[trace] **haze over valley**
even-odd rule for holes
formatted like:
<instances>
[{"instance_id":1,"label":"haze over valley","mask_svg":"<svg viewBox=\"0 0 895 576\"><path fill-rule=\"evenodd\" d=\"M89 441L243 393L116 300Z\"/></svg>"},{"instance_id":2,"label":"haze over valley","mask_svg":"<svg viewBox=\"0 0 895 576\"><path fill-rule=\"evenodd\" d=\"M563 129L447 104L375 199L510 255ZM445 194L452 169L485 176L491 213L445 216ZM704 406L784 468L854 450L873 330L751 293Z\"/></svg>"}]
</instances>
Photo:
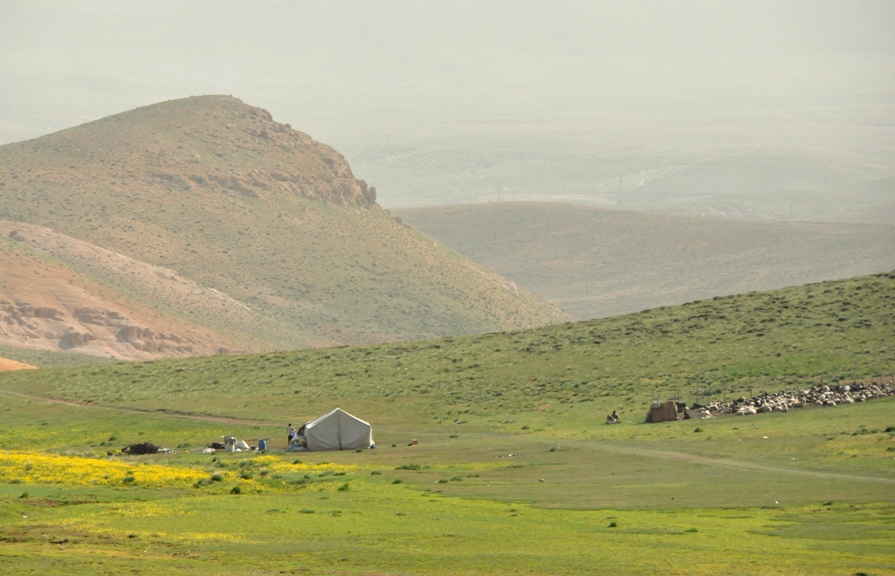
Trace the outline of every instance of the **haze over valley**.
<instances>
[{"instance_id":1,"label":"haze over valley","mask_svg":"<svg viewBox=\"0 0 895 576\"><path fill-rule=\"evenodd\" d=\"M579 319L611 316L720 296L849 277L895 268L895 225L873 224L756 221L694 217L570 205L562 203L489 203L438 207L394 209L394 214L478 263L519 284Z\"/></svg>"},{"instance_id":2,"label":"haze over valley","mask_svg":"<svg viewBox=\"0 0 895 576\"><path fill-rule=\"evenodd\" d=\"M175 298L191 322L220 324L206 343L170 345L182 352L326 345L430 336L610 315L709 297L890 270L894 267L895 177L895 11L887 2L658 2L456 2L445 5L402 1L317 3L273 1L257 7L232 0L135 4L41 0L6 4L0 35L0 143L5 143L4 229L26 238L6 248L37 250L108 282L110 258L151 275L118 271L114 283L129 295L171 302L169 277L186 286ZM470 257L492 276L493 295L530 290L553 305L528 300L526 320L482 302L439 327L430 326L431 289L458 303L445 286L457 282L468 296L477 283L430 263L446 279L418 281L420 269L394 261L388 282L409 283L421 308L357 278L384 278L378 258L343 243L371 215L423 246L426 238L375 208L358 220L352 211L310 225L267 191L285 189L305 200L364 197L437 239L439 255ZM201 113L191 118L163 111L117 141L118 124L106 123L109 133L58 131L176 101L190 95L228 94L331 148L337 183L304 164L284 169L294 158L268 156L292 142L271 129ZM57 326L17 326L17 334L52 334L47 343L93 333L73 314L96 307L85 299ZM200 212L176 191L224 194L232 205L216 205L220 197L204 196ZM310 281L320 261L344 268L327 283ZM282 211L302 221L303 240L285 240L297 230L282 228ZM399 317L357 305L371 293ZM10 310L41 307L7 289ZM134 337L115 324L111 354ZM251 216L245 203L254 197L271 211ZM152 338L167 331L142 320ZM35 243L53 238L59 250ZM271 276L261 283L255 265ZM121 302L109 310L127 316ZM114 143L129 154L109 153Z\"/></svg>"},{"instance_id":3,"label":"haze over valley","mask_svg":"<svg viewBox=\"0 0 895 576\"><path fill-rule=\"evenodd\" d=\"M148 6L97 1L76 3L40 0L7 3L0 36L0 143L26 139L133 108L193 94L228 93L263 108L342 152L357 175L379 188L379 203L386 208L500 201L545 201L747 219L891 222L895 171L895 8L886 1L683 2L511 2L504 0L442 4L389 0L382 2L270 2L259 8L234 1L156 2Z\"/></svg>"}]
</instances>

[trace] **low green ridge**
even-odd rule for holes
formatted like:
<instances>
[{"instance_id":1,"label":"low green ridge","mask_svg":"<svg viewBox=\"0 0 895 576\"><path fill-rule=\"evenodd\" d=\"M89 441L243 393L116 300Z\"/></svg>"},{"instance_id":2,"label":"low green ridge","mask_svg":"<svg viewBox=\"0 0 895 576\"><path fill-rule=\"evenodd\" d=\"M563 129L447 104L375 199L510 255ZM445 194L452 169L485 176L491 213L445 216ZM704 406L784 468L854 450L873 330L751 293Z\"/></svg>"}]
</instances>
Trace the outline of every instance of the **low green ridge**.
<instances>
[{"instance_id":1,"label":"low green ridge","mask_svg":"<svg viewBox=\"0 0 895 576\"><path fill-rule=\"evenodd\" d=\"M460 419L491 426L505 419L507 412L527 414L536 421L549 422L557 413L605 411L615 409L644 411L651 399L677 397L690 401L769 392L874 375L890 375L895 369L895 322L890 312L895 304L895 273L891 273L714 299L616 317L522 331L384 345L121 364L1 376L4 385L37 390L75 400L170 408L175 401L204 404L212 414L216 406L228 405L227 414L254 418L285 417L298 405L310 414L344 401L393 419L394 405L404 402L437 421ZM236 407L229 400L250 394L253 402Z\"/></svg>"}]
</instances>

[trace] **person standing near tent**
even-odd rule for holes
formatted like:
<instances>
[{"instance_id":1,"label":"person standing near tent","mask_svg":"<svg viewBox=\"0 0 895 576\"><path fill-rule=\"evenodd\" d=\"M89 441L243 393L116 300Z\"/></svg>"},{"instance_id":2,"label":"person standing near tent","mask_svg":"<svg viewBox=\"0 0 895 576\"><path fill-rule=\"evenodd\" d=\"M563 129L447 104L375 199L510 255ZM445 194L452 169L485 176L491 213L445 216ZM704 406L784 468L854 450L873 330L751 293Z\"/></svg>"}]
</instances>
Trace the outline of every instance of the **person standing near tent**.
<instances>
[{"instance_id":1,"label":"person standing near tent","mask_svg":"<svg viewBox=\"0 0 895 576\"><path fill-rule=\"evenodd\" d=\"M290 422L288 425L287 435L288 435L287 445L291 444L297 435L297 432Z\"/></svg>"}]
</instances>

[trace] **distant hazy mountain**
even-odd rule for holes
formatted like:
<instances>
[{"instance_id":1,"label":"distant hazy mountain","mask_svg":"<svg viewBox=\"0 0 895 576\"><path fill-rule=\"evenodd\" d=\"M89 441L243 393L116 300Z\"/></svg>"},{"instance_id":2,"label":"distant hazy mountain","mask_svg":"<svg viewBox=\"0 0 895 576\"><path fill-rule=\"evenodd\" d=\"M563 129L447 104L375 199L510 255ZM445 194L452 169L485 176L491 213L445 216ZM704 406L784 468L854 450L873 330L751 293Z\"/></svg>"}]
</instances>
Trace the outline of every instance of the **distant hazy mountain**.
<instances>
[{"instance_id":1,"label":"distant hazy mountain","mask_svg":"<svg viewBox=\"0 0 895 576\"><path fill-rule=\"evenodd\" d=\"M60 347L101 355L134 358L247 350L365 343L533 327L570 319L565 313L405 225L377 205L375 188L355 178L341 154L284 124L276 123L267 112L227 96L202 96L148 106L32 140L0 147L0 259L0 343L40 348Z\"/></svg>"},{"instance_id":2,"label":"distant hazy mountain","mask_svg":"<svg viewBox=\"0 0 895 576\"><path fill-rule=\"evenodd\" d=\"M879 224L780 222L699 218L545 203L489 203L394 210L395 214L469 258L501 274L581 319L602 317L719 296L888 271L895 268L895 226Z\"/></svg>"}]
</instances>

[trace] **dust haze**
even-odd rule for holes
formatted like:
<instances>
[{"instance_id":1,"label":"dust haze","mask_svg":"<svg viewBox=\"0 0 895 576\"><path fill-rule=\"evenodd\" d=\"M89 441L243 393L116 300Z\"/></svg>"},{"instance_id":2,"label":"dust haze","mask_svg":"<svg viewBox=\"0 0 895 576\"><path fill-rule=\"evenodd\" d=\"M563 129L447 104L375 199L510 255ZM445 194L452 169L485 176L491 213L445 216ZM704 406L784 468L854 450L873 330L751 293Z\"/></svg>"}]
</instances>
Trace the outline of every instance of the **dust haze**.
<instances>
[{"instance_id":1,"label":"dust haze","mask_svg":"<svg viewBox=\"0 0 895 576\"><path fill-rule=\"evenodd\" d=\"M0 7L0 144L29 139L139 106L190 95L217 93L235 95L344 152L356 175L376 185L385 208L518 200L543 200L654 211L756 219L892 223L895 216L895 33L895 4L887 1L683 1L675 2L393 1L237 1L151 2L3 0Z\"/></svg>"}]
</instances>

